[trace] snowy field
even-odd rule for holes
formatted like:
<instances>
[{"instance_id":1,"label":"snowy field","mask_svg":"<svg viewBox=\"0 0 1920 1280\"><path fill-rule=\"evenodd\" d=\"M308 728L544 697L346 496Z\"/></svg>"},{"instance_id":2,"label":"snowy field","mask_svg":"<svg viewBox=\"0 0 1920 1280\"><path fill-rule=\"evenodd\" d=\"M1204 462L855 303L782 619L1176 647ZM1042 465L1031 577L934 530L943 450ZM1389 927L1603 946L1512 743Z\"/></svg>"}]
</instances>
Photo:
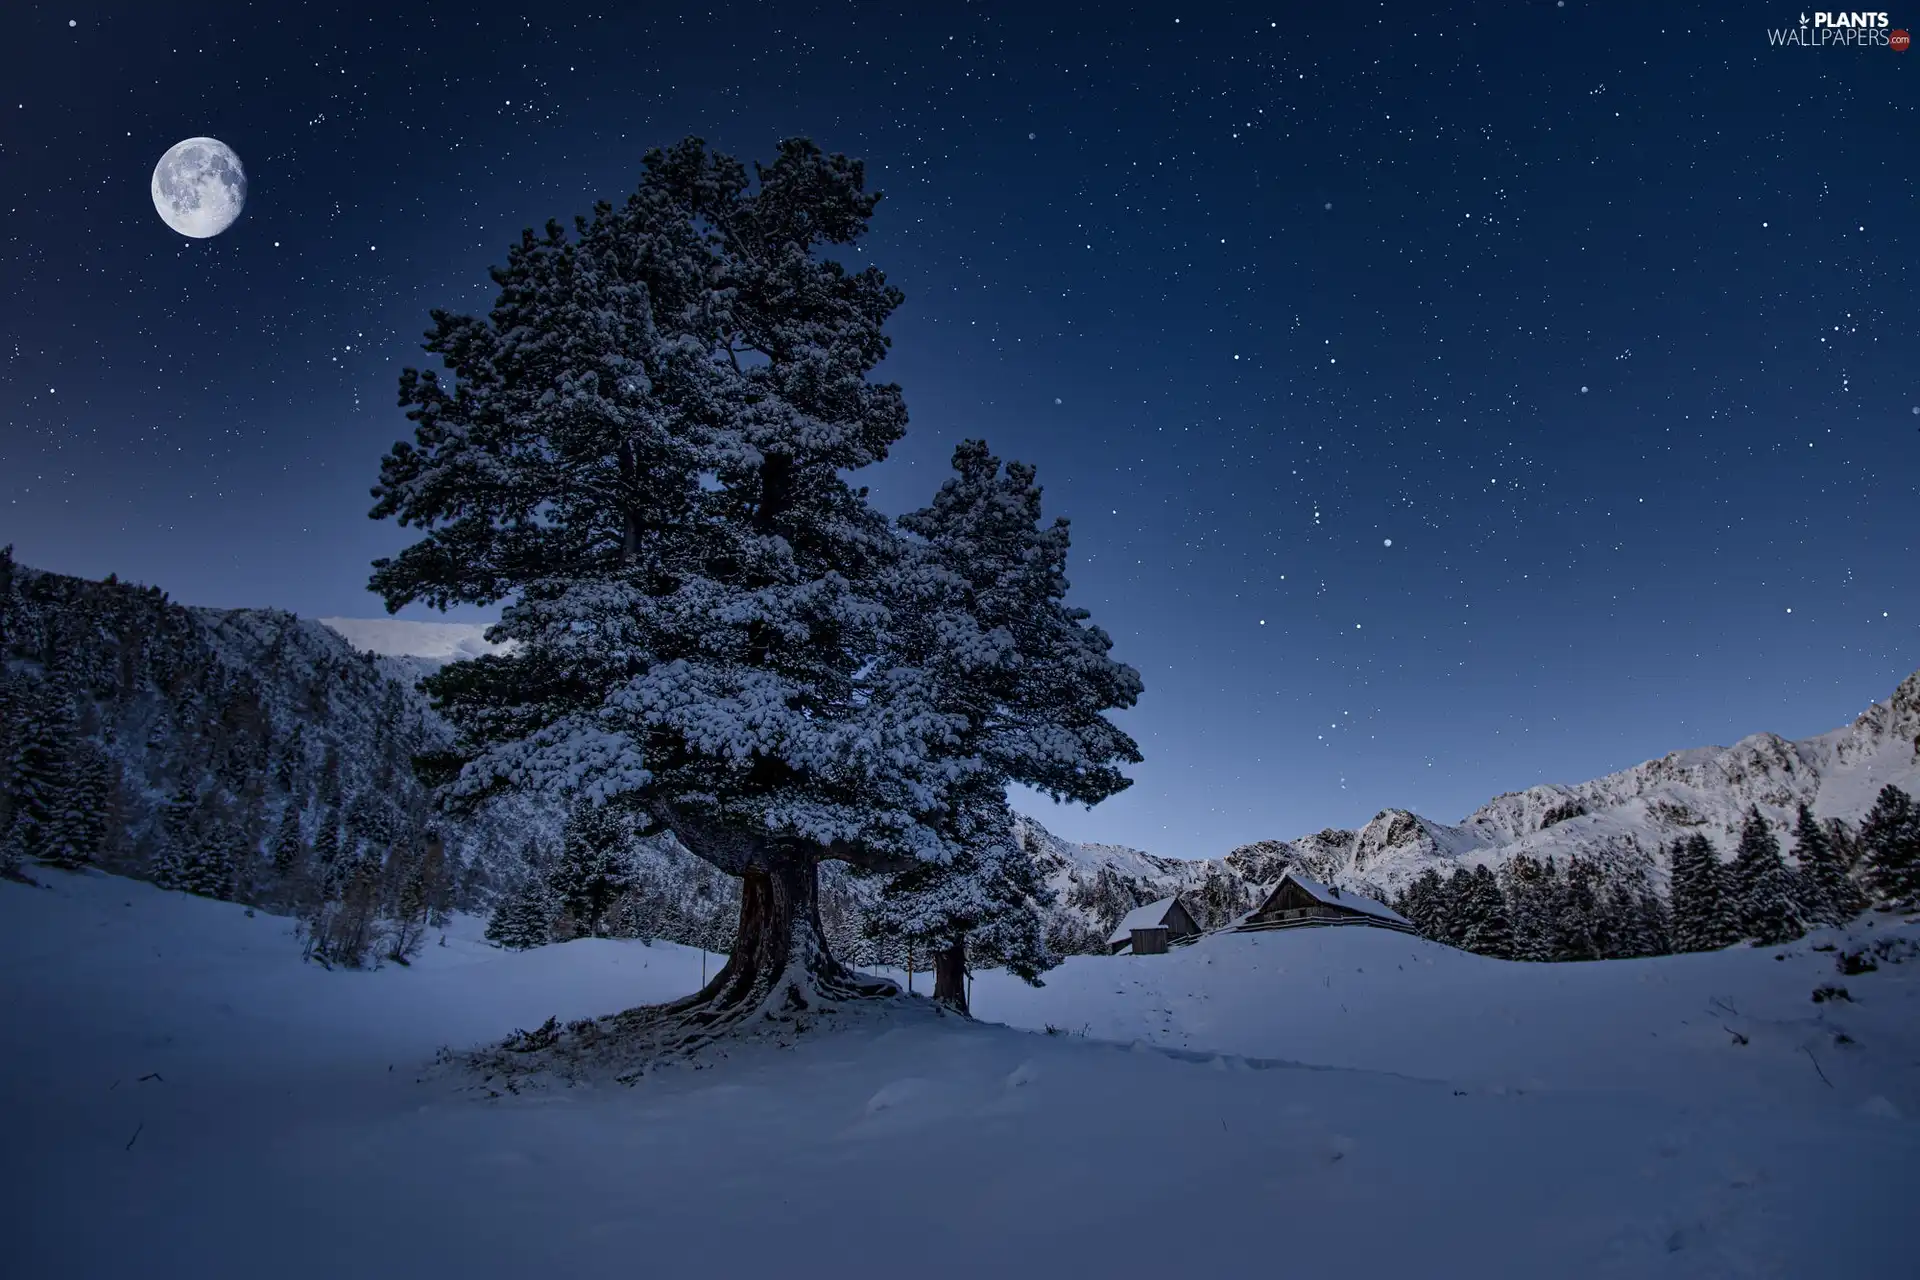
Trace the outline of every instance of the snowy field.
<instances>
[{"instance_id":1,"label":"snowy field","mask_svg":"<svg viewBox=\"0 0 1920 1280\"><path fill-rule=\"evenodd\" d=\"M1331 928L1212 939L1164 957L1073 959L1039 991L988 973L976 982L977 1026L907 1003L791 1049L746 1048L704 1070L665 1070L636 1084L475 1101L423 1067L437 1048L686 993L699 983L700 953L664 944L584 941L517 954L491 950L464 919L411 968L337 974L301 964L286 921L109 877L41 871L49 889L0 883L0 1169L10 1276L366 1277L587 1275L1068 1276L1234 1268L1255 1275L1828 1277L1906 1274L1920 1165L1920 958L1845 977L1817 946L1916 936L1884 918L1850 940L1819 934L1787 948L1580 965L1506 965L1382 931ZM1826 983L1845 985L1852 1001L1812 1001Z\"/></svg>"}]
</instances>

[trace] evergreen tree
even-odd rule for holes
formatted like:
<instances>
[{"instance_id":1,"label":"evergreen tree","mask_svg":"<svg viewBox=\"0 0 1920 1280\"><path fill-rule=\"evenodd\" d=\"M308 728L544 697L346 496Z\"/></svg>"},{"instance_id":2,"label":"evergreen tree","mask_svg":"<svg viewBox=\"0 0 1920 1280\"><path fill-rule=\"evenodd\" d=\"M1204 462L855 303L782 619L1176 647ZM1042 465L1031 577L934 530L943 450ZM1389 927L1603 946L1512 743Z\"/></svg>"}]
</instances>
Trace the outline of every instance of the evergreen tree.
<instances>
[{"instance_id":1,"label":"evergreen tree","mask_svg":"<svg viewBox=\"0 0 1920 1280\"><path fill-rule=\"evenodd\" d=\"M910 540L889 583L892 635L874 675L875 698L899 715L944 719L945 731L930 753L935 764L959 778L945 810L930 821L954 852L918 864L889 884L873 918L877 931L920 944L936 954L934 998L965 1010L966 942L976 932L998 962L1031 982L1051 964L1040 913L1052 897L1013 834L1005 787L1016 781L1059 800L1095 804L1130 785L1117 766L1141 759L1135 743L1106 719L1106 711L1133 705L1141 689L1138 672L1109 658L1110 638L1065 602L1069 525L1064 518L1043 522L1041 488L1031 465L1000 462L981 440L968 440L954 450L953 470L930 506L899 519Z\"/></svg>"},{"instance_id":2,"label":"evergreen tree","mask_svg":"<svg viewBox=\"0 0 1920 1280\"><path fill-rule=\"evenodd\" d=\"M1802 936L1806 930L1801 922L1794 878L1785 864L1778 839L1755 805L1745 819L1732 868L1736 916L1741 936L1772 946Z\"/></svg>"},{"instance_id":3,"label":"evergreen tree","mask_svg":"<svg viewBox=\"0 0 1920 1280\"><path fill-rule=\"evenodd\" d=\"M274 872L284 879L292 876L301 865L305 851L301 828L301 813L297 803L289 801L284 808L272 846L271 859Z\"/></svg>"},{"instance_id":4,"label":"evergreen tree","mask_svg":"<svg viewBox=\"0 0 1920 1280\"><path fill-rule=\"evenodd\" d=\"M183 781L162 813L162 850L155 880L161 887L221 900L231 900L237 865L235 845L237 837L231 826L218 817L190 781Z\"/></svg>"},{"instance_id":5,"label":"evergreen tree","mask_svg":"<svg viewBox=\"0 0 1920 1280\"><path fill-rule=\"evenodd\" d=\"M1795 833L1795 849L1809 924L1842 925L1861 909L1860 896L1829 830L1814 818L1808 806L1803 803L1798 809Z\"/></svg>"},{"instance_id":6,"label":"evergreen tree","mask_svg":"<svg viewBox=\"0 0 1920 1280\"><path fill-rule=\"evenodd\" d=\"M1670 887L1673 945L1676 950L1686 952L1720 949L1736 940L1738 927L1718 855L1704 835L1696 834L1677 842L1671 854Z\"/></svg>"},{"instance_id":7,"label":"evergreen tree","mask_svg":"<svg viewBox=\"0 0 1920 1280\"><path fill-rule=\"evenodd\" d=\"M13 697L20 719L10 735L12 752L5 764L5 786L10 816L9 840L19 856L37 858L46 856L68 802L75 732L71 701L63 685L56 680L25 678L19 682Z\"/></svg>"},{"instance_id":8,"label":"evergreen tree","mask_svg":"<svg viewBox=\"0 0 1920 1280\"><path fill-rule=\"evenodd\" d=\"M1667 906L1650 886L1643 886L1635 895L1638 919L1639 936L1645 940L1646 949L1638 954L1651 955L1669 955L1673 950L1671 914Z\"/></svg>"},{"instance_id":9,"label":"evergreen tree","mask_svg":"<svg viewBox=\"0 0 1920 1280\"><path fill-rule=\"evenodd\" d=\"M1512 956L1517 960L1540 962L1553 960L1554 883L1547 866L1527 855L1519 854L1510 859L1501 874L1512 930Z\"/></svg>"},{"instance_id":10,"label":"evergreen tree","mask_svg":"<svg viewBox=\"0 0 1920 1280\"><path fill-rule=\"evenodd\" d=\"M1552 929L1552 959L1564 962L1599 959L1604 938L1599 895L1599 877L1597 867L1589 860L1576 855L1570 859L1563 875L1553 859L1547 859L1546 874L1552 886L1552 899L1555 904Z\"/></svg>"},{"instance_id":11,"label":"evergreen tree","mask_svg":"<svg viewBox=\"0 0 1920 1280\"><path fill-rule=\"evenodd\" d=\"M548 890L554 905L571 921L575 934L601 936L606 930L606 915L629 883L630 817L617 808L580 802L570 812L562 839L562 854L548 876Z\"/></svg>"},{"instance_id":12,"label":"evergreen tree","mask_svg":"<svg viewBox=\"0 0 1920 1280\"><path fill-rule=\"evenodd\" d=\"M1413 924L1422 937L1447 945L1459 945L1459 933L1455 925L1455 894L1452 880L1442 878L1437 869L1429 867L1413 880L1395 908Z\"/></svg>"},{"instance_id":13,"label":"evergreen tree","mask_svg":"<svg viewBox=\"0 0 1920 1280\"><path fill-rule=\"evenodd\" d=\"M108 834L108 819L117 767L109 755L90 740L75 738L71 739L62 766L63 775L58 792L58 806L51 824L46 830L40 858L53 865L73 870L96 861L104 849Z\"/></svg>"},{"instance_id":14,"label":"evergreen tree","mask_svg":"<svg viewBox=\"0 0 1920 1280\"><path fill-rule=\"evenodd\" d=\"M437 313L427 345L453 376L405 371L400 389L416 431L384 459L372 514L421 530L419 541L375 565L372 585L390 604L510 601L494 634L516 645L510 653L448 664L425 684L466 738L468 758L448 796L458 803L513 785L628 803L703 859L744 880L739 937L721 976L677 1011L704 1021L884 990L837 965L819 934L817 865L828 857L883 871L946 858L952 772L932 759L949 726L937 715L916 716L871 683L891 622L882 596L899 541L848 476L883 459L906 425L899 388L867 380L888 345L882 327L901 299L876 269L847 270L832 254L863 236L875 204L860 165L795 139L756 173L692 140L646 159L640 189L620 208L602 204L570 234L557 223L525 236L494 275L501 294L485 318Z\"/></svg>"},{"instance_id":15,"label":"evergreen tree","mask_svg":"<svg viewBox=\"0 0 1920 1280\"><path fill-rule=\"evenodd\" d=\"M486 939L506 948L524 949L547 944L551 939L551 924L549 900L545 887L537 877L529 877L517 888L502 898L495 908L485 931Z\"/></svg>"},{"instance_id":16,"label":"evergreen tree","mask_svg":"<svg viewBox=\"0 0 1920 1280\"><path fill-rule=\"evenodd\" d=\"M1909 794L1890 784L1882 788L1859 830L1861 872L1867 891L1875 903L1904 910L1920 902L1920 811Z\"/></svg>"},{"instance_id":17,"label":"evergreen tree","mask_svg":"<svg viewBox=\"0 0 1920 1280\"><path fill-rule=\"evenodd\" d=\"M1200 887L1192 896L1196 922L1204 929L1220 928L1248 910L1251 905L1245 887L1237 877L1216 869L1208 872Z\"/></svg>"},{"instance_id":18,"label":"evergreen tree","mask_svg":"<svg viewBox=\"0 0 1920 1280\"><path fill-rule=\"evenodd\" d=\"M1483 864L1475 867L1467 878L1462 895L1465 919L1461 946L1476 953L1501 958L1511 958L1513 951L1512 927L1505 898L1491 868Z\"/></svg>"},{"instance_id":19,"label":"evergreen tree","mask_svg":"<svg viewBox=\"0 0 1920 1280\"><path fill-rule=\"evenodd\" d=\"M1452 946L1460 946L1463 934L1462 871L1456 868L1446 875L1436 874L1437 885L1432 889L1432 900L1429 908L1433 940Z\"/></svg>"}]
</instances>

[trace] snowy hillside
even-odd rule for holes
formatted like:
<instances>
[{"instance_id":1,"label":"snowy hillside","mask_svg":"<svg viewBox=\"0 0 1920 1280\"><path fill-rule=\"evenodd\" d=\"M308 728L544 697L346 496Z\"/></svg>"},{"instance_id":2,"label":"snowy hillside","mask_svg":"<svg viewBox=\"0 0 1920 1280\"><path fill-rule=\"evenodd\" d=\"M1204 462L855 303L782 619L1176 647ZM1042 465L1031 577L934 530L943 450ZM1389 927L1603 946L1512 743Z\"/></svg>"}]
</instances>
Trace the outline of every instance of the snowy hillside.
<instances>
[{"instance_id":1,"label":"snowy hillside","mask_svg":"<svg viewBox=\"0 0 1920 1280\"><path fill-rule=\"evenodd\" d=\"M420 658L445 662L503 652L506 647L486 640L488 624L424 622L388 618L355 619L333 617L318 619L321 623L342 636L355 649L383 656Z\"/></svg>"},{"instance_id":2,"label":"snowy hillside","mask_svg":"<svg viewBox=\"0 0 1920 1280\"><path fill-rule=\"evenodd\" d=\"M0 625L15 668L31 676L50 635L70 650L97 707L79 725L124 766L123 825L106 865L133 872L150 865L161 845L160 812L181 787L200 777L201 804L236 841L261 851L291 807L305 840L344 820L350 835L426 822L425 796L408 769L408 756L444 746L451 732L415 687L421 676L452 660L491 651L481 624L330 618L325 625L273 611L184 609L153 590L20 570L6 592ZM1017 829L1057 896L1046 931L1058 953L1096 952L1116 921L1138 905L1181 891L1204 926L1218 925L1246 908L1292 865L1319 880L1385 898L1429 868L1503 864L1518 853L1651 870L1656 885L1664 875L1663 849L1678 837L1700 830L1726 852L1747 806L1756 805L1787 835L1797 804L1806 801L1820 817L1857 822L1885 783L1920 790L1920 673L1846 727L1798 743L1759 733L1734 745L1683 750L1591 782L1504 794L1452 826L1392 808L1357 830L1329 829L1290 840L1261 840L1214 859L1183 861L1120 846L1073 843L1022 817ZM445 831L459 873L455 900L476 906L554 856L562 815L551 801L517 798L496 803ZM635 875L644 884L628 917L639 933L712 942L729 927L733 883L671 845L641 849ZM839 953L860 949L859 915L874 887L835 868L825 879L823 907Z\"/></svg>"},{"instance_id":3,"label":"snowy hillside","mask_svg":"<svg viewBox=\"0 0 1920 1280\"><path fill-rule=\"evenodd\" d=\"M936 1277L1275 1272L1275 1234L1287 1237L1285 1274L1604 1278L1898 1275L1920 1168L1920 991L1911 930L1885 918L1839 946L1883 945L1877 971L1842 977L1819 935L1790 947L1593 964L1520 965L1468 956L1400 935L1346 929L1216 938L1170 956L1071 961L1039 991L981 976L974 997L983 1014L1037 1030L961 1022L915 999L884 1004L784 1050L745 1044L695 1070L652 1070L635 1083L481 1097L427 1064L438 1048L683 993L699 983L699 954L664 944L586 940L511 954L480 946L463 917L411 967L344 975L301 964L284 920L99 874L42 873L46 889L0 882L0 1180L0 1231L21 1276L364 1277L594 1275L642 1267L649 1274ZM1811 990L1841 983L1851 999L1813 1003Z\"/></svg>"}]
</instances>

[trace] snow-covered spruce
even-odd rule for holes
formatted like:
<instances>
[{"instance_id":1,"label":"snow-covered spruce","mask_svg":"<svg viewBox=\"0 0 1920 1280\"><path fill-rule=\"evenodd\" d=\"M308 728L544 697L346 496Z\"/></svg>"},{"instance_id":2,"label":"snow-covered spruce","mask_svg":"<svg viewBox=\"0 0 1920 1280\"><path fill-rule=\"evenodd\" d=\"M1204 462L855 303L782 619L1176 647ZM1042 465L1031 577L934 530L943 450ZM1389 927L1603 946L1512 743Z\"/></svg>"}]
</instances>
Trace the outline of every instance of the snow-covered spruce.
<instances>
[{"instance_id":1,"label":"snow-covered spruce","mask_svg":"<svg viewBox=\"0 0 1920 1280\"><path fill-rule=\"evenodd\" d=\"M1045 525L1035 469L1017 462L1003 467L984 441L968 440L952 456L953 471L930 506L900 519L911 540L894 578L892 642L875 675L885 695L925 705L953 727L936 750L972 775L938 820L955 853L946 861L922 861L889 882L868 922L873 933L918 944L936 957L934 998L964 1012L969 943L980 958L1031 981L1053 964L1040 912L1054 897L1014 835L1005 797L1008 782L1019 782L1057 799L1095 804L1130 785L1117 765L1141 759L1136 744L1105 717L1108 710L1133 706L1142 688L1137 671L1108 657L1110 638L1065 601L1069 527L1064 517Z\"/></svg>"},{"instance_id":2,"label":"snow-covered spruce","mask_svg":"<svg viewBox=\"0 0 1920 1280\"><path fill-rule=\"evenodd\" d=\"M702 992L650 1016L696 1032L892 988L845 970L827 949L817 898L822 859L890 875L964 858L958 809L1005 771L979 746L957 748L971 726L934 681L900 658L902 575L915 571L910 548L846 477L883 458L906 426L899 388L867 380L888 345L882 326L901 298L876 269L849 270L830 255L863 235L879 196L865 190L862 166L794 139L755 173L693 139L648 157L639 190L622 205L521 240L494 275L502 292L486 318L437 314L427 345L453 376L405 371L400 388L416 433L384 459L373 514L423 531L416 543L376 565L371 584L390 605L509 602L489 637L504 651L450 664L425 683L465 740L451 801L468 804L504 790L547 792L609 807L642 832L668 832L697 857L742 880L740 924L727 965Z\"/></svg>"}]
</instances>

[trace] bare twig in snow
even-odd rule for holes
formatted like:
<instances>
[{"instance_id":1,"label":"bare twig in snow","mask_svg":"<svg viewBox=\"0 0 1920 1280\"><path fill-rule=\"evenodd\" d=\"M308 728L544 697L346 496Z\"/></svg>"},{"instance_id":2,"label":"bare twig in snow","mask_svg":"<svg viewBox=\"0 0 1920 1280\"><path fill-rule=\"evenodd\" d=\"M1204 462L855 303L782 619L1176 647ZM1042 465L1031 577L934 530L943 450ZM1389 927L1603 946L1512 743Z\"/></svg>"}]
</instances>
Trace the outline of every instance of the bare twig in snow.
<instances>
[{"instance_id":1,"label":"bare twig in snow","mask_svg":"<svg viewBox=\"0 0 1920 1280\"><path fill-rule=\"evenodd\" d=\"M1823 1082L1830 1088L1834 1087L1831 1082L1825 1075L1816 1058L1813 1054L1810 1047L1802 1046Z\"/></svg>"},{"instance_id":2,"label":"bare twig in snow","mask_svg":"<svg viewBox=\"0 0 1920 1280\"><path fill-rule=\"evenodd\" d=\"M140 1133L144 1127L144 1123L142 1120L137 1126L135 1131L123 1150L130 1151Z\"/></svg>"}]
</instances>

